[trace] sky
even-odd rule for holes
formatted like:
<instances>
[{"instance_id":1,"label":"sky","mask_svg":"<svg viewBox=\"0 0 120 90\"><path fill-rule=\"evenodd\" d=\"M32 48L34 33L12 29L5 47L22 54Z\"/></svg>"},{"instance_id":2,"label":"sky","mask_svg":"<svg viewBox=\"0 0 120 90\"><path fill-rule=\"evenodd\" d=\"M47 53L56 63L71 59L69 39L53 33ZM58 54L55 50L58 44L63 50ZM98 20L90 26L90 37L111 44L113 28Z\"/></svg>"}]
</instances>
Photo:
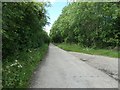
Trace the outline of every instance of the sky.
<instances>
[{"instance_id":1,"label":"sky","mask_svg":"<svg viewBox=\"0 0 120 90\"><path fill-rule=\"evenodd\" d=\"M49 22L51 23L50 26L46 26L46 30L49 34L50 29L52 26L55 20L57 20L57 19L61 13L63 8L67 5L67 2L56 2L52 3L52 6L47 9L48 13L48 14L50 18Z\"/></svg>"},{"instance_id":2,"label":"sky","mask_svg":"<svg viewBox=\"0 0 120 90\"><path fill-rule=\"evenodd\" d=\"M49 0L51 2L51 7L49 7L45 9L46 9L49 17L50 17L50 20L47 21L50 22L50 25L47 25L45 26L45 30L49 34L50 30L55 20L57 20L57 19L59 16L61 14L62 10L67 5L67 0ZM38 1L41 1L41 0L38 0ZM45 0L44 1L45 1ZM46 0L47 1L47 0Z\"/></svg>"}]
</instances>

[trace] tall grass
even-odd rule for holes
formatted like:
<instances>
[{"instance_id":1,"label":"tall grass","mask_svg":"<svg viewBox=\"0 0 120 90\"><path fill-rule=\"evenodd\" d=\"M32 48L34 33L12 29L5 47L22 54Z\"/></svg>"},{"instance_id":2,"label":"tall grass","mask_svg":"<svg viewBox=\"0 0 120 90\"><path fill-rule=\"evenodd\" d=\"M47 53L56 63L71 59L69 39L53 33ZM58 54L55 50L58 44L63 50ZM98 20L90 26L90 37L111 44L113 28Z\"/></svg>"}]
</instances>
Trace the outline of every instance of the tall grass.
<instances>
[{"instance_id":1,"label":"tall grass","mask_svg":"<svg viewBox=\"0 0 120 90\"><path fill-rule=\"evenodd\" d=\"M40 61L41 61L47 50L48 46L49 45L43 45L42 47L34 49L30 49L26 52L27 51L20 52L12 56L7 57L3 62L3 68L2 73L3 73L2 77L3 75L2 79L3 83L1 84L3 84L3 88L27 88L29 84L29 80L33 72L37 66Z\"/></svg>"}]
</instances>

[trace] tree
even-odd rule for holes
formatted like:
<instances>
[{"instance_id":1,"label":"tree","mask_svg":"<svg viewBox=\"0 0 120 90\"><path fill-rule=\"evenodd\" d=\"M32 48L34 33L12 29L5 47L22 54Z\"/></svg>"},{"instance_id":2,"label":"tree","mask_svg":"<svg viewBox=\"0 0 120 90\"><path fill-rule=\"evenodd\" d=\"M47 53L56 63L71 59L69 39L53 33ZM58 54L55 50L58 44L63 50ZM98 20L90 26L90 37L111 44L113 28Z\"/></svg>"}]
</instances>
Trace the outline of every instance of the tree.
<instances>
[{"instance_id":1,"label":"tree","mask_svg":"<svg viewBox=\"0 0 120 90\"><path fill-rule=\"evenodd\" d=\"M50 34L51 38L52 38L53 42L56 42L58 38L58 33L57 33L58 31L60 36L61 34L61 37L59 37L59 41L60 39L64 42L71 43L75 43L80 44L86 47L103 48L113 48L118 46L118 37L119 33L118 29L119 27L118 23L120 15L120 11L119 7L117 3L113 3L107 2L108 3L94 2L74 2L63 8L62 13L56 21L52 27ZM54 35L54 40L53 38Z\"/></svg>"},{"instance_id":2,"label":"tree","mask_svg":"<svg viewBox=\"0 0 120 90\"><path fill-rule=\"evenodd\" d=\"M5 58L10 55L12 55L17 52L23 50L27 51L30 48L35 48L39 47L45 43L49 43L49 38L45 32L44 33L43 28L47 23L47 17L45 8L47 4L45 3L26 2L12 2L6 3L7 2L3 3L3 18L2 29L3 27L2 33L3 39L2 37L3 45L2 49L3 54L3 58Z\"/></svg>"}]
</instances>

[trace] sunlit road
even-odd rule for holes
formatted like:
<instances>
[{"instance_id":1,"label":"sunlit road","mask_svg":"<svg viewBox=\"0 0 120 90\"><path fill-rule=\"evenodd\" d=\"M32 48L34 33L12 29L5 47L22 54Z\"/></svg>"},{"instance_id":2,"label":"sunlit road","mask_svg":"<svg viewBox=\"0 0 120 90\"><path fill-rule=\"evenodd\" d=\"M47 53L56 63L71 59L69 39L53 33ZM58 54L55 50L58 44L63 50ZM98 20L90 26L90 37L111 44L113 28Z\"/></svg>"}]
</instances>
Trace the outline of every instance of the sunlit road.
<instances>
[{"instance_id":1,"label":"sunlit road","mask_svg":"<svg viewBox=\"0 0 120 90\"><path fill-rule=\"evenodd\" d=\"M100 71L95 68L90 66L84 62L75 57L67 52L51 44L50 44L48 52L46 56L39 66L32 78L30 87L33 88L118 88L118 82L106 74L101 71Z\"/></svg>"},{"instance_id":2,"label":"sunlit road","mask_svg":"<svg viewBox=\"0 0 120 90\"><path fill-rule=\"evenodd\" d=\"M68 52L73 55L79 59L83 61L91 66L96 68L97 69L102 71L112 77L117 80L119 79L120 81L120 78L118 78L118 58L113 58L105 56L97 55L93 55L82 53L72 52Z\"/></svg>"}]
</instances>

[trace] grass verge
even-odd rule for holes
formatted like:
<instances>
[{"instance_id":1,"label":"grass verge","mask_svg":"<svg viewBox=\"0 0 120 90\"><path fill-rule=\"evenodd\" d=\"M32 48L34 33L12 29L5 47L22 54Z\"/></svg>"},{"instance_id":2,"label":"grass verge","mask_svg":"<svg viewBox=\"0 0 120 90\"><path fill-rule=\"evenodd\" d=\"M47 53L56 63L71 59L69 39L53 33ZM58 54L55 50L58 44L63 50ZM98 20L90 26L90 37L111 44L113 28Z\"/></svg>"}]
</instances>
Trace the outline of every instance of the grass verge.
<instances>
[{"instance_id":1,"label":"grass verge","mask_svg":"<svg viewBox=\"0 0 120 90\"><path fill-rule=\"evenodd\" d=\"M87 48L80 46L76 44L72 44L63 43L59 44L54 44L61 48L68 51L79 52L89 54L96 55L100 55L112 57L117 58L119 57L120 59L120 56L118 55L120 52L120 51L111 50L103 49L99 49Z\"/></svg>"},{"instance_id":2,"label":"grass verge","mask_svg":"<svg viewBox=\"0 0 120 90\"><path fill-rule=\"evenodd\" d=\"M48 47L48 45L44 45L39 48L35 49L31 49L27 52L23 51L24 52L19 52L19 54L8 57L3 62L2 79L3 88L27 88L29 85L29 80L32 74L36 68L39 62L40 62L47 51Z\"/></svg>"}]
</instances>

